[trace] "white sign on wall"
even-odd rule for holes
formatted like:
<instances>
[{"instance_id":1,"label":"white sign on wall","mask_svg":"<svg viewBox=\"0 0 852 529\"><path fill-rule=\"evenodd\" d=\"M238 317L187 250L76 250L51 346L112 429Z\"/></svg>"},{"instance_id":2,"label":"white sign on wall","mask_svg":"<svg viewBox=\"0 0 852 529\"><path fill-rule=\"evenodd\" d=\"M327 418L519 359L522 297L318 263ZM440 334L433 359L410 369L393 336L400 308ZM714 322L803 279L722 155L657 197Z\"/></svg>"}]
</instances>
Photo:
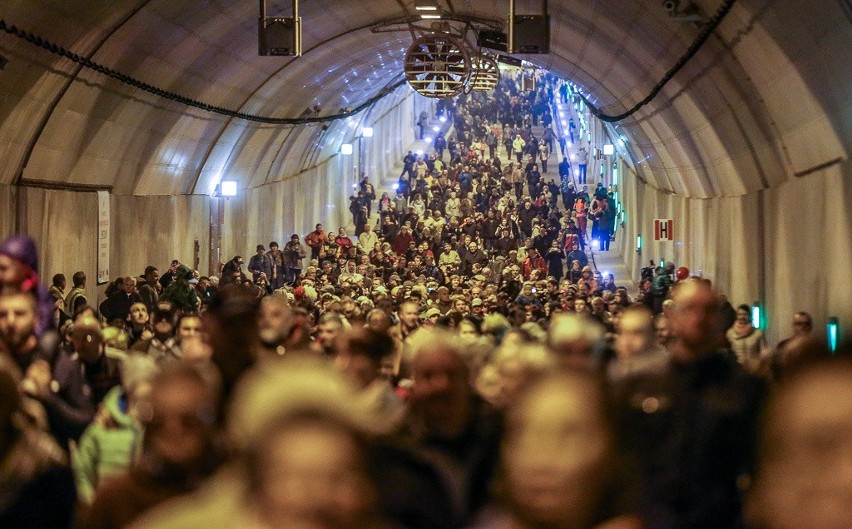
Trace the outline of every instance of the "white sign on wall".
<instances>
[{"instance_id":1,"label":"white sign on wall","mask_svg":"<svg viewBox=\"0 0 852 529\"><path fill-rule=\"evenodd\" d=\"M97 281L99 285L110 282L110 272L109 268L110 258L110 212L109 191L98 191L98 213L97 256Z\"/></svg>"}]
</instances>

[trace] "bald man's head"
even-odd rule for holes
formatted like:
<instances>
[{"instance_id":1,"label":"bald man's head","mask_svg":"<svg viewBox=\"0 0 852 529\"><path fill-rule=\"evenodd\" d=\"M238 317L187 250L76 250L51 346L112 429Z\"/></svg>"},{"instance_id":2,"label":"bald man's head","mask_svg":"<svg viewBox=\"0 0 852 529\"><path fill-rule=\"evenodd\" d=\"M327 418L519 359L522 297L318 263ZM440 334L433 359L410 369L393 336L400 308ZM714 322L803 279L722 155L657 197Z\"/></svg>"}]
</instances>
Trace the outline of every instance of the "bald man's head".
<instances>
[{"instance_id":1,"label":"bald man's head","mask_svg":"<svg viewBox=\"0 0 852 529\"><path fill-rule=\"evenodd\" d=\"M674 292L673 297L674 305L670 314L671 330L681 346L681 352L687 352L694 356L709 349L714 349L718 342L719 322L719 301L717 295L707 283L696 280L681 283ZM686 361L690 358L680 358Z\"/></svg>"}]
</instances>

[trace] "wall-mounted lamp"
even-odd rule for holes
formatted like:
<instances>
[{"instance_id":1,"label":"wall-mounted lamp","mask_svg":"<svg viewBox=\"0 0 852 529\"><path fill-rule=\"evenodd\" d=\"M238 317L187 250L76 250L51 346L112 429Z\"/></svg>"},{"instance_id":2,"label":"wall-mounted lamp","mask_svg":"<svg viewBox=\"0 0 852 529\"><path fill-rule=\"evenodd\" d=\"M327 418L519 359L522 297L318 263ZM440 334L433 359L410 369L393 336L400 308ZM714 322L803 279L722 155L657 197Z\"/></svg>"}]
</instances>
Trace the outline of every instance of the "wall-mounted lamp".
<instances>
[{"instance_id":1,"label":"wall-mounted lamp","mask_svg":"<svg viewBox=\"0 0 852 529\"><path fill-rule=\"evenodd\" d=\"M758 301L755 301L751 308L751 323L754 328L761 328L762 315L762 311Z\"/></svg>"},{"instance_id":2,"label":"wall-mounted lamp","mask_svg":"<svg viewBox=\"0 0 852 529\"><path fill-rule=\"evenodd\" d=\"M836 352L838 344L839 338L839 321L837 317L830 317L826 328L827 332L827 340L828 346L833 355Z\"/></svg>"},{"instance_id":3,"label":"wall-mounted lamp","mask_svg":"<svg viewBox=\"0 0 852 529\"><path fill-rule=\"evenodd\" d=\"M641 233L637 235L636 245L636 249L637 253L641 254L642 246L642 238Z\"/></svg>"},{"instance_id":4,"label":"wall-mounted lamp","mask_svg":"<svg viewBox=\"0 0 852 529\"><path fill-rule=\"evenodd\" d=\"M237 181L233 180L222 180L220 186L220 195L223 197L233 197L237 196L238 189L237 188Z\"/></svg>"}]
</instances>

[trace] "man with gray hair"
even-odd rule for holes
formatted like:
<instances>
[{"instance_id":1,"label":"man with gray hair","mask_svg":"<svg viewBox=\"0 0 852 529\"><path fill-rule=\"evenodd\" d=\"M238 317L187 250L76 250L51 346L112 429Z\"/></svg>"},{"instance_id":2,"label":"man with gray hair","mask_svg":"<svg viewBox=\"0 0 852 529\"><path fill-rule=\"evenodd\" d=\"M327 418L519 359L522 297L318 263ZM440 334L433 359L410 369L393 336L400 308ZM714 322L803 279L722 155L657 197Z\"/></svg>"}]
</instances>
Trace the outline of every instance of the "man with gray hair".
<instances>
[{"instance_id":1,"label":"man with gray hair","mask_svg":"<svg viewBox=\"0 0 852 529\"><path fill-rule=\"evenodd\" d=\"M415 476L413 482L430 476L438 480L428 492L434 495L436 487L449 502L448 512L437 512L430 508L430 516L448 516L449 520L434 521L433 527L466 526L478 511L491 500L489 484L496 472L502 429L502 417L476 394L471 385L469 367L464 361L457 336L437 329L423 329L411 337L411 373L413 381L409 411L400 429L394 436L396 449L389 452L377 479L380 490L395 490L393 504L386 507L391 512L410 509L412 505L424 505L414 486L399 481L403 475ZM398 488L390 486L398 481Z\"/></svg>"},{"instance_id":2,"label":"man with gray hair","mask_svg":"<svg viewBox=\"0 0 852 529\"><path fill-rule=\"evenodd\" d=\"M594 366L595 359L600 357L605 345L604 327L585 315L568 313L559 313L552 318L548 329L547 346L550 354L554 356L558 368L572 370L570 369L591 370Z\"/></svg>"}]
</instances>

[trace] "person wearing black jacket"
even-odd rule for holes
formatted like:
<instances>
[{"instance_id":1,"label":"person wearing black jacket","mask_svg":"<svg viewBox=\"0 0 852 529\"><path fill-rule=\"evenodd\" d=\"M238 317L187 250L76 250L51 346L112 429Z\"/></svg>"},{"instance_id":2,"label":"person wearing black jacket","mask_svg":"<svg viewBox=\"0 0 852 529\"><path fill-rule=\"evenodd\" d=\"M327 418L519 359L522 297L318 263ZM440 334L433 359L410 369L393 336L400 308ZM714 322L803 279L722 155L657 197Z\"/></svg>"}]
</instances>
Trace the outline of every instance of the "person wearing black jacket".
<instances>
[{"instance_id":1,"label":"person wearing black jacket","mask_svg":"<svg viewBox=\"0 0 852 529\"><path fill-rule=\"evenodd\" d=\"M638 463L643 494L641 513L645 516L648 528L724 529L741 527L742 484L749 481L755 459L757 419L764 388L761 382L744 371L716 346L720 343L718 317L719 299L707 283L695 280L683 283L674 293L674 307L670 314L670 326L675 337L669 348L672 357L662 369L637 374L618 385L615 391L620 413L621 437Z\"/></svg>"}]
</instances>

